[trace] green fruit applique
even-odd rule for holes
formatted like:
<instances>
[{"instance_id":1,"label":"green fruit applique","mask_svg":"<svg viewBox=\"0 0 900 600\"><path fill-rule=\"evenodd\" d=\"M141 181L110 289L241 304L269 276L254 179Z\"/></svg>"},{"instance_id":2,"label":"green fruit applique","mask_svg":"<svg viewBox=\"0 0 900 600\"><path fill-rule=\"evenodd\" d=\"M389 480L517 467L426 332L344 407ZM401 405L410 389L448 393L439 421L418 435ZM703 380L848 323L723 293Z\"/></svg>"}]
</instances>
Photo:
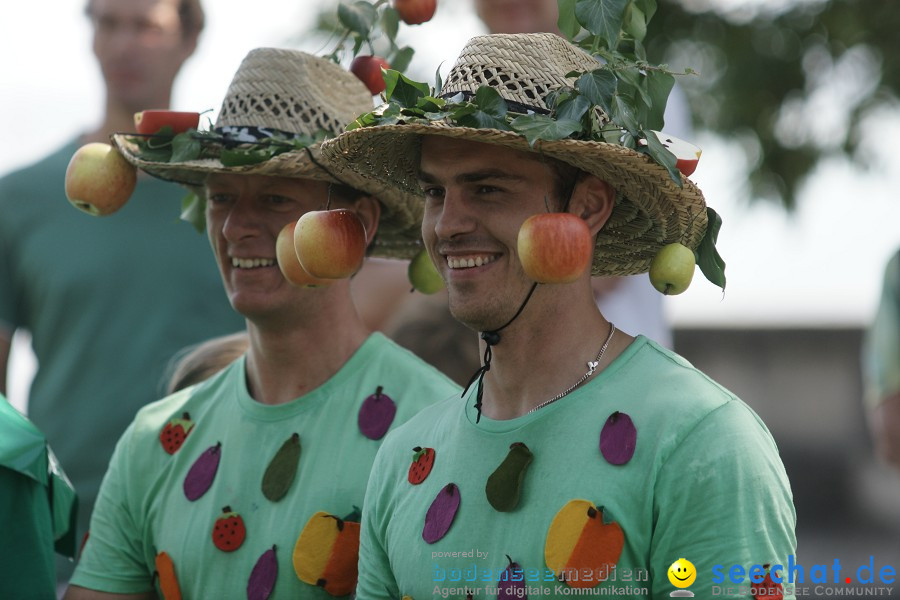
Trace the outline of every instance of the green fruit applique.
<instances>
[{"instance_id":1,"label":"green fruit applique","mask_svg":"<svg viewBox=\"0 0 900 600\"><path fill-rule=\"evenodd\" d=\"M211 486L215 478L220 461L221 455L221 443L217 442L216 446L212 446L202 453L192 466L187 474L183 483L184 493L188 500L195 501L204 495Z\"/></svg>"},{"instance_id":2,"label":"green fruit applique","mask_svg":"<svg viewBox=\"0 0 900 600\"><path fill-rule=\"evenodd\" d=\"M169 454L173 454L180 449L186 438L195 426L188 412L184 412L181 417L170 419L160 433L159 439L164 450Z\"/></svg>"},{"instance_id":3,"label":"green fruit applique","mask_svg":"<svg viewBox=\"0 0 900 600\"><path fill-rule=\"evenodd\" d=\"M594 587L602 580L594 577L584 581L576 575L587 571L600 572L604 570L608 573L617 563L624 547L624 534L620 526L615 522L605 523L603 517L603 507L595 507L590 501L577 499L568 502L555 516L548 531L545 546L545 561L548 567L554 571L558 579L563 579L572 587L583 588Z\"/></svg>"},{"instance_id":4,"label":"green fruit applique","mask_svg":"<svg viewBox=\"0 0 900 600\"><path fill-rule=\"evenodd\" d=\"M439 491L426 513L424 526L422 535L425 542L429 544L435 543L444 537L449 530L459 510L461 498L459 488L453 483L449 483Z\"/></svg>"},{"instance_id":5,"label":"green fruit applique","mask_svg":"<svg viewBox=\"0 0 900 600\"><path fill-rule=\"evenodd\" d=\"M408 475L408 481L413 485L417 485L423 482L428 476L433 468L435 457L435 450L432 448L424 448L416 446L413 450L414 454L412 463L409 468Z\"/></svg>"},{"instance_id":6,"label":"green fruit applique","mask_svg":"<svg viewBox=\"0 0 900 600\"><path fill-rule=\"evenodd\" d=\"M612 465L622 465L630 461L634 453L636 446L637 431L630 416L625 413L617 411L609 416L601 431L599 444L601 455Z\"/></svg>"},{"instance_id":7,"label":"green fruit applique","mask_svg":"<svg viewBox=\"0 0 900 600\"><path fill-rule=\"evenodd\" d=\"M377 386L375 393L366 398L360 408L358 415L358 426L363 435L373 440L379 440L385 435L394 419L396 412L396 403L386 394L382 394L383 386Z\"/></svg>"},{"instance_id":8,"label":"green fruit applique","mask_svg":"<svg viewBox=\"0 0 900 600\"><path fill-rule=\"evenodd\" d=\"M159 589L163 600L181 600L182 596L176 575L174 564L170 556L165 552L159 552L155 558L156 576L158 579Z\"/></svg>"},{"instance_id":9,"label":"green fruit applique","mask_svg":"<svg viewBox=\"0 0 900 600\"><path fill-rule=\"evenodd\" d=\"M287 493L296 475L301 451L300 438L298 433L294 433L282 445L269 464L262 479L262 491L265 497L274 503L281 500Z\"/></svg>"},{"instance_id":10,"label":"green fruit applique","mask_svg":"<svg viewBox=\"0 0 900 600\"><path fill-rule=\"evenodd\" d=\"M245 524L241 516L237 513L232 511L230 505L222 508L223 512L215 522L212 533L212 539L215 546L224 552L232 552L238 549L244 542L246 535L246 529Z\"/></svg>"},{"instance_id":11,"label":"green fruit applique","mask_svg":"<svg viewBox=\"0 0 900 600\"><path fill-rule=\"evenodd\" d=\"M277 580L278 568L276 556L276 547L274 544L270 549L266 550L258 559L251 573L247 587L247 600L267 600L270 596Z\"/></svg>"},{"instance_id":12,"label":"green fruit applique","mask_svg":"<svg viewBox=\"0 0 900 600\"><path fill-rule=\"evenodd\" d=\"M343 519L319 510L310 518L296 542L293 554L293 565L298 578L303 582L323 588L329 594L335 596L347 595L355 589L358 575L357 564L358 559L360 526L358 512Z\"/></svg>"},{"instance_id":13,"label":"green fruit applique","mask_svg":"<svg viewBox=\"0 0 900 600\"><path fill-rule=\"evenodd\" d=\"M502 512L508 512L514 510L518 505L526 471L533 459L532 453L524 443L513 442L505 459L489 477L486 486L486 493L488 501L495 510Z\"/></svg>"}]
</instances>

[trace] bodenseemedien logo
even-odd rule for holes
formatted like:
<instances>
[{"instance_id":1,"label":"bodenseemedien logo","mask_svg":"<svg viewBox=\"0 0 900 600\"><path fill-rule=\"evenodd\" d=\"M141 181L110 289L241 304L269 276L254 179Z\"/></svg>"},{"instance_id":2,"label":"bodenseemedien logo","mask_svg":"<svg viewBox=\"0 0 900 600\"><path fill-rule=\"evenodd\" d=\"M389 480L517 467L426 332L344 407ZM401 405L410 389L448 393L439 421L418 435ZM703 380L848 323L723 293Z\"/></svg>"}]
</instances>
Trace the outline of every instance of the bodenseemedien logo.
<instances>
[{"instance_id":1,"label":"bodenseemedien logo","mask_svg":"<svg viewBox=\"0 0 900 600\"><path fill-rule=\"evenodd\" d=\"M696 579L697 573L695 566L689 561L682 557L672 563L667 573L670 583L678 589L670 593L670 597L693 597L694 593L687 589L693 584Z\"/></svg>"}]
</instances>

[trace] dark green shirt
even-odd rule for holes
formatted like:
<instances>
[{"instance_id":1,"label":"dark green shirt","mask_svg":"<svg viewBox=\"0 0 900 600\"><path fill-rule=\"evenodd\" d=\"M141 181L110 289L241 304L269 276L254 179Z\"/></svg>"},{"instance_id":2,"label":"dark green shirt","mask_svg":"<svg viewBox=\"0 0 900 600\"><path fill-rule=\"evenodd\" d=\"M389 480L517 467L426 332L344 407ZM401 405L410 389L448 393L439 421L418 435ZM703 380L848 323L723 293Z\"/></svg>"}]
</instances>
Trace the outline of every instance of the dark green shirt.
<instances>
[{"instance_id":1,"label":"dark green shirt","mask_svg":"<svg viewBox=\"0 0 900 600\"><path fill-rule=\"evenodd\" d=\"M142 176L130 202L114 215L97 219L71 207L64 194L64 171L79 142L73 141L40 162L0 179L0 327L30 329L39 367L30 392L29 417L44 432L80 496L79 538L85 531L93 503L115 443L141 406L162 396L167 363L178 350L211 337L242 329L245 322L229 307L207 238L179 220L180 202L186 192L179 186Z\"/></svg>"}]
</instances>

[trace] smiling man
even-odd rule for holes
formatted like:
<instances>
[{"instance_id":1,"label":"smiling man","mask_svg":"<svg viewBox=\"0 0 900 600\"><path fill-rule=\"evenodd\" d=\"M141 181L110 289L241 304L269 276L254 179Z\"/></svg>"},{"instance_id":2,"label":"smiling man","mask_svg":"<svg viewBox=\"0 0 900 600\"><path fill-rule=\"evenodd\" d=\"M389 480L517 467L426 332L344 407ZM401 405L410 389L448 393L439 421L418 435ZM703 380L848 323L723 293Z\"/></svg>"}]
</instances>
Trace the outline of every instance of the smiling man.
<instances>
[{"instance_id":1,"label":"smiling man","mask_svg":"<svg viewBox=\"0 0 900 600\"><path fill-rule=\"evenodd\" d=\"M675 590L665 573L681 556L697 566L699 597L712 594L707 577L714 564L782 564L795 549L795 517L789 485L773 439L752 409L677 355L645 337L623 334L597 310L591 290L591 275L626 275L644 272L659 249L673 242L697 249L709 226L702 192L689 179L676 186L665 168L630 148L591 139L540 140L534 147L515 130L459 122L479 108L466 100L490 97L478 88L488 86L506 101L510 115L556 114L544 101L548 93L573 84L572 73L596 68L592 58L554 34L481 36L470 40L445 81L442 116L405 114L401 123L378 123L397 112L377 111L357 121L366 125L326 143L323 151L340 172L372 177L387 173L398 191L420 187L426 196L422 239L448 287L451 314L481 336L484 362L465 393L430 407L388 436L376 460L364 507L358 598L430 597L465 584L464 597L564 596L587 592L618 597L666 598ZM582 219L594 243L593 266L570 283L538 284L523 269L518 242L519 229L529 216L563 211ZM476 558L445 554L460 549L477 549ZM410 461L409 448L421 448Z\"/></svg>"},{"instance_id":2,"label":"smiling man","mask_svg":"<svg viewBox=\"0 0 900 600\"><path fill-rule=\"evenodd\" d=\"M140 139L118 134L113 140L129 161L153 175L204 190L208 235L231 305L246 318L249 347L245 355L208 380L143 408L118 444L100 492L89 537L66 597L72 600L120 597L164 598L311 598L349 595L355 586L360 507L372 462L385 430L406 420L424 406L459 391L440 373L364 325L352 303L348 278L311 288L289 284L276 262L276 240L284 227L309 212L335 207L352 211L365 227L366 240L375 255L401 258L417 251L421 208L418 198L402 193L372 194L380 189L361 180L337 181L320 162L317 135L334 134L357 113L371 107L371 97L359 80L330 61L291 50L259 49L250 53L237 71L222 106L214 134L196 138L205 148L202 159L168 162L146 157ZM222 150L247 156L287 147L266 160L229 167Z\"/></svg>"}]
</instances>

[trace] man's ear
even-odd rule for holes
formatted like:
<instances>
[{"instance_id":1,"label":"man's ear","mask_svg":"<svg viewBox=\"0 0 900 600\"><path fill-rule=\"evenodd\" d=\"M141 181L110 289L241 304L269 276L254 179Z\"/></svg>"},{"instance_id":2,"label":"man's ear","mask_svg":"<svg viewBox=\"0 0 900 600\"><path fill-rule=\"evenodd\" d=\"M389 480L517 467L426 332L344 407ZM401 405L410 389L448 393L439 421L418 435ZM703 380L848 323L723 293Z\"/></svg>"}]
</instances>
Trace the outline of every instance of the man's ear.
<instances>
[{"instance_id":1,"label":"man's ear","mask_svg":"<svg viewBox=\"0 0 900 600\"><path fill-rule=\"evenodd\" d=\"M582 218L587 224L593 237L597 234L610 217L615 204L616 192L610 184L594 175L584 174L579 179L573 191L568 211Z\"/></svg>"},{"instance_id":2,"label":"man's ear","mask_svg":"<svg viewBox=\"0 0 900 600\"><path fill-rule=\"evenodd\" d=\"M380 202L373 196L364 195L357 198L353 204L353 208L363 223L366 231L367 239L367 246L371 244L377 232L378 225L382 208Z\"/></svg>"}]
</instances>

